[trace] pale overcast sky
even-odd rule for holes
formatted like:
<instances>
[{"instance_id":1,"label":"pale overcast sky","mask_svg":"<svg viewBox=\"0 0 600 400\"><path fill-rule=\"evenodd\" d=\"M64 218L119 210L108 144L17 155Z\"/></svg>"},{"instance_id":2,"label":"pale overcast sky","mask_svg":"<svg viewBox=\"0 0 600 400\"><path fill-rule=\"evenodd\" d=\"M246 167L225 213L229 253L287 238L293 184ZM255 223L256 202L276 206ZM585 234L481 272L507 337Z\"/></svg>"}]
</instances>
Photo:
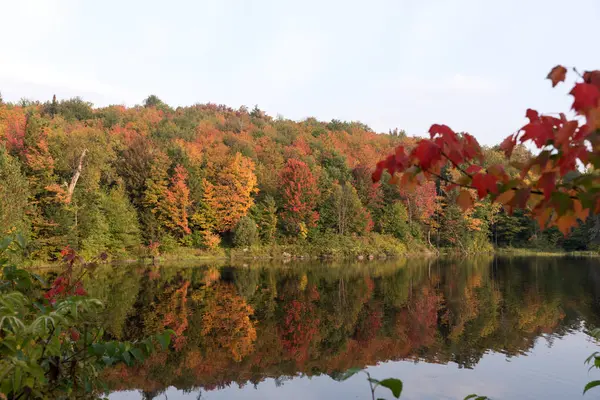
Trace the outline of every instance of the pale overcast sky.
<instances>
[{"instance_id":1,"label":"pale overcast sky","mask_svg":"<svg viewBox=\"0 0 600 400\"><path fill-rule=\"evenodd\" d=\"M583 70L600 68L600 54L597 47L600 0L519 0L499 1L469 0L301 0L222 0L156 1L0 0L0 26L3 34L0 49L0 90L5 100L16 101L23 97L45 101L55 94L61 99L78 95L98 106L113 104L137 105L151 93L173 106L208 102L223 103L233 107L258 105L269 113L299 120L312 115L320 119L360 120L380 132L397 126L412 135L424 134L432 123L446 123L456 130L471 132L485 144L497 143L521 125L527 106L550 112L568 110L567 85L553 91L543 77L557 63Z\"/></svg>"}]
</instances>

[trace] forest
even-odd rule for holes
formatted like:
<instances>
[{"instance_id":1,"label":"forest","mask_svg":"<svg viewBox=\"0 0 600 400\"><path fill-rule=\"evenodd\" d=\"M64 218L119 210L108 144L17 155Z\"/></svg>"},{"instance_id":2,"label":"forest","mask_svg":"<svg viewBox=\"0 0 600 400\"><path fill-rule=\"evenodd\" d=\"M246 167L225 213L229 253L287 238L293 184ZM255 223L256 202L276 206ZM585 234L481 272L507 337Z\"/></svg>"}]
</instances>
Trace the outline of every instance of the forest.
<instances>
[{"instance_id":1,"label":"forest","mask_svg":"<svg viewBox=\"0 0 600 400\"><path fill-rule=\"evenodd\" d=\"M222 255L241 249L250 254L276 256L285 251L299 254L304 251L316 256L399 255L412 251L443 250L467 253L488 252L501 247L574 251L599 249L600 220L594 214L565 237L556 227L543 230L526 209L512 212L484 197L465 212L460 206L460 191L448 183L457 173L456 168L443 167L439 177L416 187L408 187L385 171L377 184L371 179L377 161L398 147L413 149L420 140L398 129L378 134L363 123L334 120L325 123L310 117L300 122L267 115L257 107L234 109L223 105L205 104L173 108L152 94L140 106L128 107L116 105L97 109L80 98L39 102L24 99L15 104L0 102L0 236L19 232L28 239L28 257L42 261L57 260L66 245L88 259L104 252L116 259L185 252ZM520 172L512 161L527 162L533 155L525 146L517 145L508 160L500 146L483 147L482 167L503 164L508 175L517 176Z\"/></svg>"},{"instance_id":2,"label":"forest","mask_svg":"<svg viewBox=\"0 0 600 400\"><path fill-rule=\"evenodd\" d=\"M272 377L327 374L337 381L348 371L388 359L449 363L470 369L490 350L512 356L529 351L541 335L551 341L577 329L600 340L597 317L598 279L594 258L529 259L492 257L404 258L375 263L336 264L324 261L315 270L300 262L278 269L254 268L234 255L297 255L373 257L432 251L475 253L503 248L597 250L600 202L600 71L575 72L580 79L572 88L574 118L526 110L527 123L497 146L483 147L470 133L453 131L448 125L432 124L427 137L411 137L398 130L378 134L360 122L320 122L312 118L298 122L268 116L256 106L252 111L208 104L173 109L152 95L140 106L95 108L81 99L0 103L0 266L3 275L0 284L0 391L7 398L88 398L114 390L142 388L149 399L167 387L210 389ZM185 254L232 256L230 260L208 260L210 268L177 268L141 263L126 269L108 259ZM568 69L556 65L547 76L553 87L565 80ZM21 268L22 260L61 261L61 265ZM594 352L584 363L600 368L600 353ZM399 398L403 382L395 379L393 396ZM583 393L600 385L599 379L586 384Z\"/></svg>"}]
</instances>

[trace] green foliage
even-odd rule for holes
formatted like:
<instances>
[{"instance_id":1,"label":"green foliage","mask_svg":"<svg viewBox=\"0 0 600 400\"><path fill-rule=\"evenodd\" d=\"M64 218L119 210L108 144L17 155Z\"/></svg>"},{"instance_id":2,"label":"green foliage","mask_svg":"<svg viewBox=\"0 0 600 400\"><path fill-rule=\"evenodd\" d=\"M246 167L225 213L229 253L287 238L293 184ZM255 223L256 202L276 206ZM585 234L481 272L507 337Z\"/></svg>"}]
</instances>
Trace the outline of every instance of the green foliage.
<instances>
[{"instance_id":1,"label":"green foliage","mask_svg":"<svg viewBox=\"0 0 600 400\"><path fill-rule=\"evenodd\" d=\"M372 222L370 216L361 203L356 190L351 184L347 183L342 185L338 184L333 184L330 194L320 211L321 218L319 224L326 229L332 229L341 235L359 234L363 234L370 230Z\"/></svg>"},{"instance_id":2,"label":"green foliage","mask_svg":"<svg viewBox=\"0 0 600 400\"><path fill-rule=\"evenodd\" d=\"M370 373L359 368L350 368L341 375L336 377L336 380L343 381L348 379L356 374L360 372L364 372L367 376L367 380L369 384L373 400L375 397L375 390L379 387L383 387L389 389L395 398L400 398L403 388L403 383L401 380L394 378L388 378L381 380L376 379L371 377Z\"/></svg>"},{"instance_id":3,"label":"green foliage","mask_svg":"<svg viewBox=\"0 0 600 400\"><path fill-rule=\"evenodd\" d=\"M88 297L81 285L80 277L91 270L95 264L77 264L79 258L73 251L65 251L65 270L48 289L46 282L37 275L1 261L2 275L0 286L0 391L9 398L20 398L24 396L38 398L95 398L98 393L106 392L106 387L99 377L99 373L106 367L122 363L130 366L137 362L141 362L154 351L154 343L158 342L164 350L168 348L173 331L166 331L152 338L131 342L120 342L104 339L104 332L98 317L103 305L99 300ZM0 247L0 256L4 256L6 252L20 251L25 244L19 236L4 239Z\"/></svg>"},{"instance_id":4,"label":"green foliage","mask_svg":"<svg viewBox=\"0 0 600 400\"><path fill-rule=\"evenodd\" d=\"M107 250L111 255L122 256L133 253L140 247L140 229L136 214L136 211L129 201L122 187L117 187L112 189L101 197L101 208L107 224L107 236L106 244Z\"/></svg>"},{"instance_id":5,"label":"green foliage","mask_svg":"<svg viewBox=\"0 0 600 400\"><path fill-rule=\"evenodd\" d=\"M21 170L17 160L10 156L4 147L0 146L0 237L14 230L21 231L26 228L27 224L26 219L26 212L28 204L28 198L29 194L27 181Z\"/></svg>"},{"instance_id":6,"label":"green foliage","mask_svg":"<svg viewBox=\"0 0 600 400\"><path fill-rule=\"evenodd\" d=\"M401 202L394 203L385 205L381 216L379 220L379 230L383 233L390 234L399 239L403 240L408 238L409 234L408 216L406 208Z\"/></svg>"},{"instance_id":7,"label":"green foliage","mask_svg":"<svg viewBox=\"0 0 600 400\"><path fill-rule=\"evenodd\" d=\"M585 364L589 364L590 366L589 370L594 369L600 369L600 352L594 352L585 360ZM583 391L583 395L589 390L595 387L600 386L600 380L595 380L587 383ZM600 328L596 328L589 333L592 337L599 341L600 338Z\"/></svg>"},{"instance_id":8,"label":"green foliage","mask_svg":"<svg viewBox=\"0 0 600 400\"><path fill-rule=\"evenodd\" d=\"M528 238L532 235L531 223L525 212L522 210L517 210L511 215L504 211L501 211L496 217L496 221L492 231L494 244L498 246L506 246L511 247L518 243L526 243Z\"/></svg>"},{"instance_id":9,"label":"green foliage","mask_svg":"<svg viewBox=\"0 0 600 400\"><path fill-rule=\"evenodd\" d=\"M251 210L252 218L255 220L258 227L259 235L262 242L266 244L271 244L276 240L278 218L277 215L277 207L273 196L267 195L263 200L254 206Z\"/></svg>"},{"instance_id":10,"label":"green foliage","mask_svg":"<svg viewBox=\"0 0 600 400\"><path fill-rule=\"evenodd\" d=\"M258 231L256 222L251 218L246 216L241 218L234 230L234 237L233 242L234 246L239 247L246 247L251 246L257 243L259 239L258 235Z\"/></svg>"},{"instance_id":11,"label":"green foliage","mask_svg":"<svg viewBox=\"0 0 600 400\"><path fill-rule=\"evenodd\" d=\"M86 102L79 97L75 97L67 100L62 100L58 105L58 114L62 115L67 121L71 121L76 120L82 121L90 119L93 117L92 103Z\"/></svg>"}]
</instances>

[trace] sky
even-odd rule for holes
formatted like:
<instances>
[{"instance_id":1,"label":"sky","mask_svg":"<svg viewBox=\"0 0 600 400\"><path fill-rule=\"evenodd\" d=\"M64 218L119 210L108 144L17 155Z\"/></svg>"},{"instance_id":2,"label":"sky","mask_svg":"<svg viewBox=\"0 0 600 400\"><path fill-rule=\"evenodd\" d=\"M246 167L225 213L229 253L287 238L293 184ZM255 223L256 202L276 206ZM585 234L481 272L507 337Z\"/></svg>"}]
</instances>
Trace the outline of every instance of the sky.
<instances>
[{"instance_id":1,"label":"sky","mask_svg":"<svg viewBox=\"0 0 600 400\"><path fill-rule=\"evenodd\" d=\"M432 123L445 123L457 131L468 131L485 144L496 144L523 125L527 107L544 112L568 111L571 104L566 84L553 89L545 76L554 65L561 64L581 71L600 68L600 54L597 49L597 28L600 17L600 0L508 0L495 2L475 0L301 0L206 0L172 1L0 0L0 26L4 35L0 47L0 91L5 101L17 101L22 98L46 101L56 94L59 99L80 96L98 106L113 104L136 105L153 93L172 106L212 102L235 107L257 105L269 114L299 120L309 117L361 121L381 133L397 127L412 135L424 135Z\"/></svg>"}]
</instances>

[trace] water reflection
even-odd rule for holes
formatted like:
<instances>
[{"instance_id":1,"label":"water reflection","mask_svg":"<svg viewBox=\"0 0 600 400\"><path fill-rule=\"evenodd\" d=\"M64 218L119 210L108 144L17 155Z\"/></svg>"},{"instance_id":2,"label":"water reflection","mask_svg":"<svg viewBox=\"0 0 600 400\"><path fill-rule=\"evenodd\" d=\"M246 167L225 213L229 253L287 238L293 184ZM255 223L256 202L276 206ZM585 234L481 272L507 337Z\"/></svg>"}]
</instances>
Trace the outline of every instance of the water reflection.
<instances>
[{"instance_id":1,"label":"water reflection","mask_svg":"<svg viewBox=\"0 0 600 400\"><path fill-rule=\"evenodd\" d=\"M340 386L333 378L350 367L383 364L373 370L380 376L395 376L405 380L407 398L462 398L468 392L461 392L460 377L484 378L487 389L506 395L506 377L514 372L516 380L529 372L521 364L543 359L542 354L555 361L536 366L540 375L556 375L546 393L551 398L565 388L579 395L582 389L571 381L561 384L559 378L579 373L583 383L587 377L583 359L594 347L581 331L598 325L599 310L600 270L598 261L590 259L513 258L503 259L410 260L341 265L307 265L224 267L107 267L86 284L91 295L103 298L107 305L105 323L107 331L117 338L131 340L157 332L167 327L176 330L175 351L155 354L142 365L134 368L118 367L106 373L111 389L117 391L140 390L145 398L154 398L170 387L179 389L179 394L209 392L211 398L231 398L235 394L249 396L247 389L276 387L279 399L290 387L300 387L301 398L341 398L368 398L368 391L363 395L362 377ZM465 370L447 382L446 393L415 391L416 387L430 387L433 382L443 383L443 375L456 370ZM499 367L486 373L486 363L502 362L506 371L506 358L516 360L504 376L493 376ZM111 398L141 398L124 391ZM577 371L564 371L569 362L580 366ZM314 379L285 381L300 374ZM568 348L557 362L554 357L562 347ZM393 363L400 360L419 361L418 368L412 363ZM175 389L170 389L168 398L173 398ZM266 397L264 390L256 399ZM285 397L297 398L298 392Z\"/></svg>"}]
</instances>

